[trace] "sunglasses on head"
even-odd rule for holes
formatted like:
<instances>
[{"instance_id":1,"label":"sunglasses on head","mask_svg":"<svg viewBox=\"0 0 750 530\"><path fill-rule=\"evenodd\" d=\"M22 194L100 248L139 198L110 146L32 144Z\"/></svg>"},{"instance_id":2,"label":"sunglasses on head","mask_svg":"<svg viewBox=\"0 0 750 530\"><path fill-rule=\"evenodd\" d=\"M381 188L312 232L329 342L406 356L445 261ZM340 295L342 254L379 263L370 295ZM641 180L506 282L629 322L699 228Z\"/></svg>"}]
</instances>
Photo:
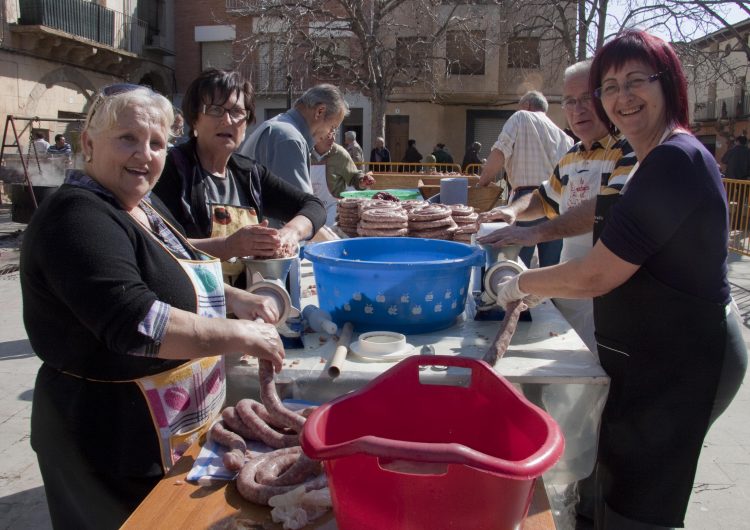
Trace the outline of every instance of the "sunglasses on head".
<instances>
[{"instance_id":1,"label":"sunglasses on head","mask_svg":"<svg viewBox=\"0 0 750 530\"><path fill-rule=\"evenodd\" d=\"M93 117L96 111L107 98L142 88L149 88L144 86L130 83L116 83L102 88L95 98L85 124L88 125Z\"/></svg>"}]
</instances>

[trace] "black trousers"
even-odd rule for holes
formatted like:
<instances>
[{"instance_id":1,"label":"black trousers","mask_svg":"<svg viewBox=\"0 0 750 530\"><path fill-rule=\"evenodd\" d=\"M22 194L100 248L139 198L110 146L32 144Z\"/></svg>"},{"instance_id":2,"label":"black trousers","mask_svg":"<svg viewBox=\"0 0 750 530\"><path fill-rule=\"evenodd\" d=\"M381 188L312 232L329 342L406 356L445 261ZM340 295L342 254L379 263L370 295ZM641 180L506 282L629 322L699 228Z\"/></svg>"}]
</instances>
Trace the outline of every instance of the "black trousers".
<instances>
[{"instance_id":1,"label":"black trousers","mask_svg":"<svg viewBox=\"0 0 750 530\"><path fill-rule=\"evenodd\" d=\"M727 409L740 387L744 378L747 367L747 354L738 318L733 312L727 318L728 335L725 350L725 354L714 404L710 419L711 424ZM584 519L591 520L596 519L596 523L581 521L576 528L582 530L592 528L599 530L669 530L668 527L659 526L630 519L616 512L606 505L597 489L596 468L590 476L577 483L580 499L575 511Z\"/></svg>"},{"instance_id":2,"label":"black trousers","mask_svg":"<svg viewBox=\"0 0 750 530\"><path fill-rule=\"evenodd\" d=\"M37 454L53 528L57 530L97 530L118 529L159 481L161 477L138 478L126 477L118 477L93 471L84 462L70 462L49 461Z\"/></svg>"}]
</instances>

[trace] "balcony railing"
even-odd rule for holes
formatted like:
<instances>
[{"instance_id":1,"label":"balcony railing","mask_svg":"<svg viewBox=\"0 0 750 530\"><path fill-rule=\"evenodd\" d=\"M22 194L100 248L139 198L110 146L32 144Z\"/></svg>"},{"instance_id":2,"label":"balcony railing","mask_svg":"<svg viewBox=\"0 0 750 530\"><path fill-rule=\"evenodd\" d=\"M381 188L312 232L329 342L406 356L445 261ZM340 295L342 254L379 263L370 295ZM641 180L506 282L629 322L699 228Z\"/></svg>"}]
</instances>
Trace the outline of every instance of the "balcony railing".
<instances>
[{"instance_id":1,"label":"balcony railing","mask_svg":"<svg viewBox=\"0 0 750 530\"><path fill-rule=\"evenodd\" d=\"M246 12L249 11L250 3L248 0L226 0L226 7L227 11L234 12L242 11Z\"/></svg>"},{"instance_id":2,"label":"balcony railing","mask_svg":"<svg viewBox=\"0 0 750 530\"><path fill-rule=\"evenodd\" d=\"M707 101L696 104L694 111L694 120L715 120L717 116L716 113L716 101Z\"/></svg>"},{"instance_id":3,"label":"balcony railing","mask_svg":"<svg viewBox=\"0 0 750 530\"><path fill-rule=\"evenodd\" d=\"M718 116L720 118L738 118L750 115L750 95L746 95L743 97L736 97L720 99L717 106Z\"/></svg>"},{"instance_id":4,"label":"balcony railing","mask_svg":"<svg viewBox=\"0 0 750 530\"><path fill-rule=\"evenodd\" d=\"M38 25L62 31L69 34L119 49L141 55L147 34L147 23L137 18L106 8L85 0L19 0L19 25Z\"/></svg>"},{"instance_id":5,"label":"balcony railing","mask_svg":"<svg viewBox=\"0 0 750 530\"><path fill-rule=\"evenodd\" d=\"M696 104L694 111L694 119L699 121L704 120L709 120L750 117L750 93L742 97L721 98L715 101L706 101Z\"/></svg>"},{"instance_id":6,"label":"balcony railing","mask_svg":"<svg viewBox=\"0 0 750 530\"><path fill-rule=\"evenodd\" d=\"M225 0L226 10L229 12L240 12L244 14L256 14L270 8L291 7L296 7L296 0Z\"/></svg>"}]
</instances>

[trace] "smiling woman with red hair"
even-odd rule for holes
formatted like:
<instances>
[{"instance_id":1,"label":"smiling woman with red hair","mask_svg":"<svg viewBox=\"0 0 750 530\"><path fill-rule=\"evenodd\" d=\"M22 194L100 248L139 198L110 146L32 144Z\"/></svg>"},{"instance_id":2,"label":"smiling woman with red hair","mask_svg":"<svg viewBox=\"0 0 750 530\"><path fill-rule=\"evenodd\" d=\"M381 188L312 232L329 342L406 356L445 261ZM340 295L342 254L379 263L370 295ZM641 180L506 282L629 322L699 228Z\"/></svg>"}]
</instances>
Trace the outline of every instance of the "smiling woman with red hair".
<instances>
[{"instance_id":1,"label":"smiling woman with red hair","mask_svg":"<svg viewBox=\"0 0 750 530\"><path fill-rule=\"evenodd\" d=\"M728 205L716 160L688 129L687 84L677 55L668 43L643 31L631 30L621 33L597 52L592 64L589 84L598 115L610 129L623 133L639 159L621 190L597 196L593 250L587 255L554 267L526 271L502 284L497 299L502 304L525 298L531 305L541 297L594 298L595 335L601 364L612 380L602 419L595 479L595 528L602 530L647 530L682 527L704 438L712 422L726 409L742 382L748 360L727 278Z\"/></svg>"}]
</instances>

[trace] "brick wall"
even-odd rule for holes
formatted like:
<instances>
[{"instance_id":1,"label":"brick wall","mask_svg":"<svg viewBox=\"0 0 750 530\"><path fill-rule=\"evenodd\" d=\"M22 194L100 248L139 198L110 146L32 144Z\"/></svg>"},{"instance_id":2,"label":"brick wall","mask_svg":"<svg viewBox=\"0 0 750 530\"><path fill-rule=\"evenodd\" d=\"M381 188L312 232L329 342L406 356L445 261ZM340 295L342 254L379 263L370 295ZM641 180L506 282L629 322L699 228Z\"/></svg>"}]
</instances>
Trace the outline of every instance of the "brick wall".
<instances>
[{"instance_id":1,"label":"brick wall","mask_svg":"<svg viewBox=\"0 0 750 530\"><path fill-rule=\"evenodd\" d=\"M227 13L225 0L182 0L175 3L175 49L176 53L175 70L178 94L183 94L188 85L201 72L201 48L200 43L195 42L195 26L224 25L233 25L237 27L237 33L238 39L249 33L251 25L251 17L240 17ZM237 59L241 56L240 44L235 44L234 54Z\"/></svg>"}]
</instances>

